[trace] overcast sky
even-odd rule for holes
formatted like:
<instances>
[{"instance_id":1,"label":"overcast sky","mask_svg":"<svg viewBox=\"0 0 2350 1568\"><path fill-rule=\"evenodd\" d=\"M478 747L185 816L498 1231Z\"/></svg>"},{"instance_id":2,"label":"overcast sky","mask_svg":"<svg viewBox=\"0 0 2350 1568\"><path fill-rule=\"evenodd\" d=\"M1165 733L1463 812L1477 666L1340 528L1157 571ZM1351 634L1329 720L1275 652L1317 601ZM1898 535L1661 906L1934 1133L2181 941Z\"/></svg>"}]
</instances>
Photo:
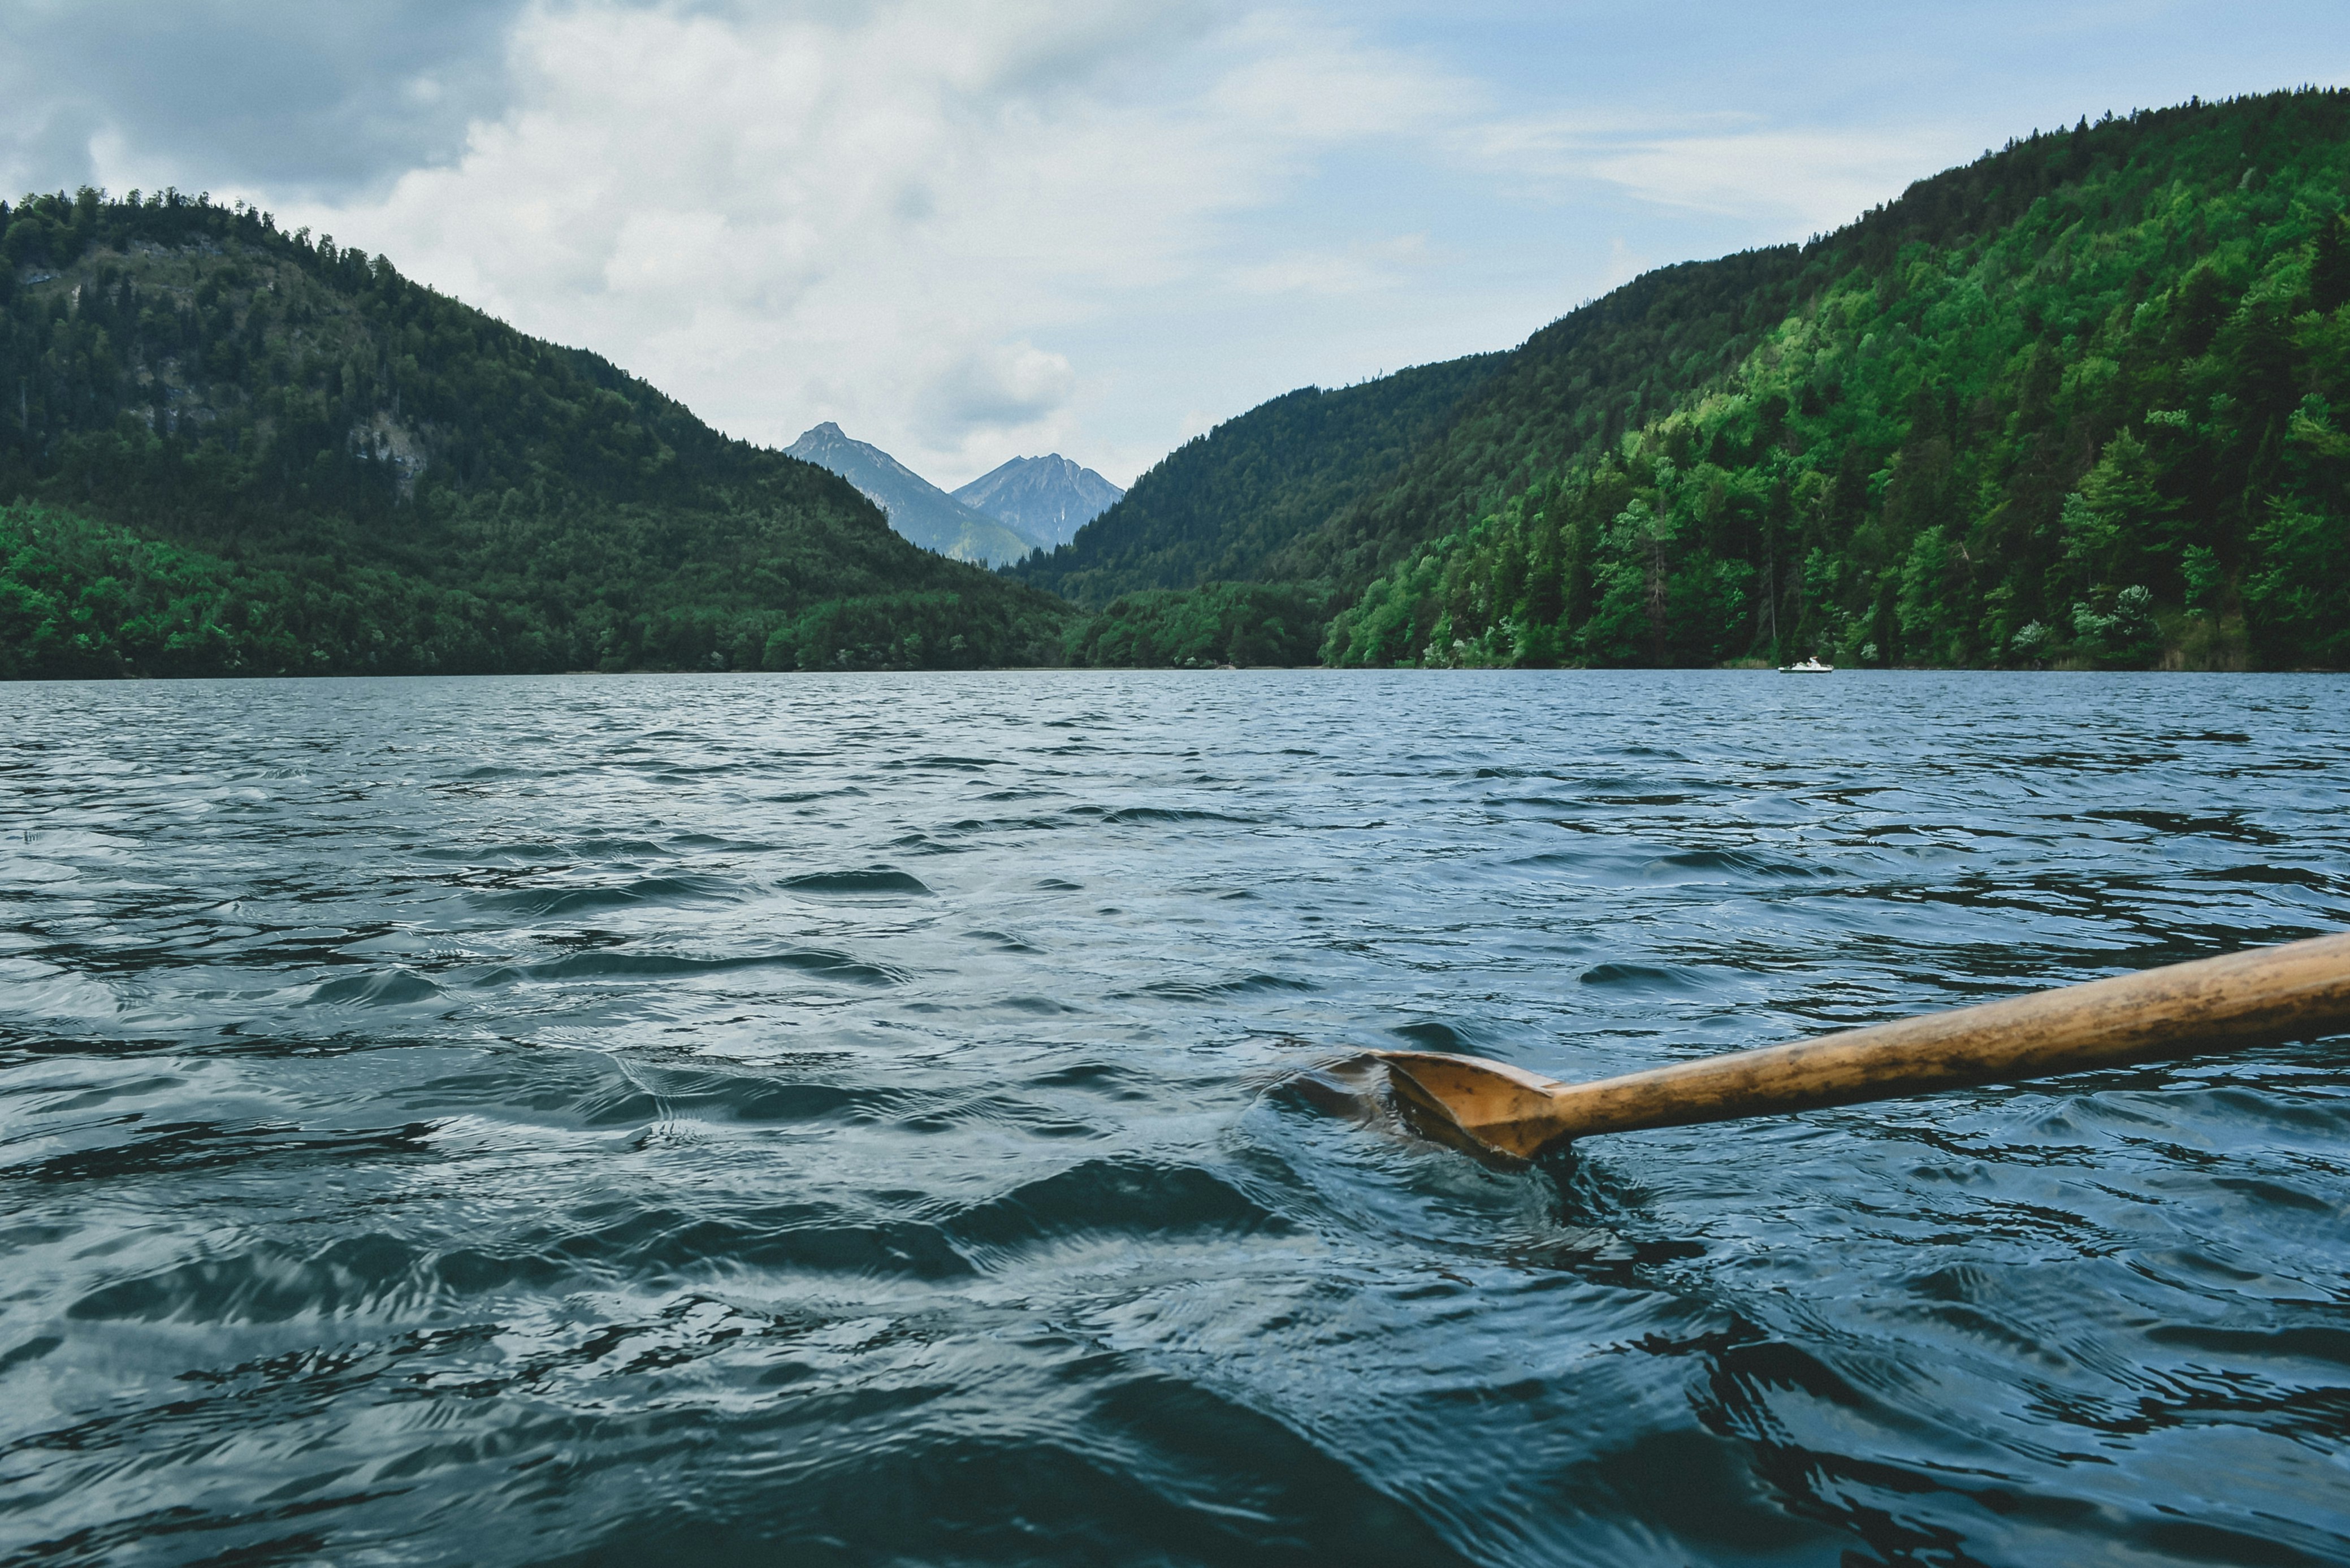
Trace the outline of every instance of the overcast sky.
<instances>
[{"instance_id":1,"label":"overcast sky","mask_svg":"<svg viewBox=\"0 0 2350 1568\"><path fill-rule=\"evenodd\" d=\"M2340 0L1990 0L1977 4L1380 0L1265 6L1211 0L1097 0L1085 4L829 0L0 0L0 189L209 189L362 247L530 332L600 351L738 436L775 445L828 418L950 487L1012 455L1059 451L1125 484L1180 441L1273 395L1513 343L1647 266L1808 236L2016 134L2113 110L2350 78L2350 5Z\"/></svg>"}]
</instances>

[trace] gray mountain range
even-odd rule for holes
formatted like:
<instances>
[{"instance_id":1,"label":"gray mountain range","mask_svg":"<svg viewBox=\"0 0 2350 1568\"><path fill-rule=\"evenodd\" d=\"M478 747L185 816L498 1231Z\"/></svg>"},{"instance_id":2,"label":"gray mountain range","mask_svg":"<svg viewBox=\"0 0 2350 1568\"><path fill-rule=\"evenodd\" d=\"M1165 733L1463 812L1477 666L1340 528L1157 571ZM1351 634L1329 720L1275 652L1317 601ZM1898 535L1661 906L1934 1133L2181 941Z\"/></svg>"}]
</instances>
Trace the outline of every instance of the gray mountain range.
<instances>
[{"instance_id":1,"label":"gray mountain range","mask_svg":"<svg viewBox=\"0 0 2350 1568\"><path fill-rule=\"evenodd\" d=\"M953 498L995 518L1041 547L1048 548L1069 542L1079 529L1123 496L1124 492L1098 473L1056 453L1040 457L1015 458L951 493Z\"/></svg>"},{"instance_id":2,"label":"gray mountain range","mask_svg":"<svg viewBox=\"0 0 2350 1568\"><path fill-rule=\"evenodd\" d=\"M1099 474L1057 454L1012 460L949 494L879 448L847 436L837 424L827 421L806 431L785 450L787 454L816 463L847 479L882 509L895 531L919 545L954 558L993 566L1021 559L1035 547L1048 549L1069 541L1080 528L1121 497L1124 492Z\"/></svg>"},{"instance_id":3,"label":"gray mountain range","mask_svg":"<svg viewBox=\"0 0 2350 1568\"><path fill-rule=\"evenodd\" d=\"M950 557L993 566L1017 560L1028 555L1035 542L994 518L953 498L877 447L847 437L836 423L827 421L805 432L785 452L839 474L881 508L893 529L910 542Z\"/></svg>"}]
</instances>

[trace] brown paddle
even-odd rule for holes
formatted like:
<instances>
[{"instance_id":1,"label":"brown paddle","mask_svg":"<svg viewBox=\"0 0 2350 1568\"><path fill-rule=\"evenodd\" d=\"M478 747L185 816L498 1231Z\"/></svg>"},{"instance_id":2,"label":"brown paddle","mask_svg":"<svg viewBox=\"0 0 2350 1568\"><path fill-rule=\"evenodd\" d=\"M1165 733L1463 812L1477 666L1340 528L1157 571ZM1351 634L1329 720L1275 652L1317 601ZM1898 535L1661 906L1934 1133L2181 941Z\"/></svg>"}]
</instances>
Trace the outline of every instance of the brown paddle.
<instances>
[{"instance_id":1,"label":"brown paddle","mask_svg":"<svg viewBox=\"0 0 2350 1568\"><path fill-rule=\"evenodd\" d=\"M1564 1084L1489 1059L1419 1052L1378 1052L1397 1096L1424 1128L1478 1151L1521 1162L1595 1134L1694 1124L1889 1099L1950 1087L2030 1079L2156 1059L2303 1038L2350 1029L2350 933L2170 966L1796 1043L1743 1051L1586 1083Z\"/></svg>"}]
</instances>

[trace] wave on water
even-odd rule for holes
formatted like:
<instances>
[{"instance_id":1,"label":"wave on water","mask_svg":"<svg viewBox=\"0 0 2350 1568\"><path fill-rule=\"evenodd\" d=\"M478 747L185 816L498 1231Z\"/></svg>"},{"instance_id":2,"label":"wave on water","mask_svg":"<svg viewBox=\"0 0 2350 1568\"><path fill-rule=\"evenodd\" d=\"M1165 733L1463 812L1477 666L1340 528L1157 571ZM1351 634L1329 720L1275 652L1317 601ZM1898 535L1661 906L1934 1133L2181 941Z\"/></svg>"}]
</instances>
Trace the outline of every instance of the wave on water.
<instances>
[{"instance_id":1,"label":"wave on water","mask_svg":"<svg viewBox=\"0 0 2350 1568\"><path fill-rule=\"evenodd\" d=\"M706 678L598 683L498 680L6 685L0 900L0 1561L69 1564L403 1563L1961 1564L2350 1562L2342 1217L2350 1208L2345 1042L2319 1042L1786 1118L1596 1137L1533 1170L1497 1170L1419 1139L1383 1109L1359 1054L1393 1047L1495 1056L1564 1080L1607 1075L2350 924L2350 723L2328 678L1859 674L1791 689L1737 673L1035 673Z\"/></svg>"},{"instance_id":2,"label":"wave on water","mask_svg":"<svg viewBox=\"0 0 2350 1568\"><path fill-rule=\"evenodd\" d=\"M931 896L932 888L910 874L884 866L860 870L810 873L785 878L780 885L787 890L806 894L834 895L897 895Z\"/></svg>"}]
</instances>

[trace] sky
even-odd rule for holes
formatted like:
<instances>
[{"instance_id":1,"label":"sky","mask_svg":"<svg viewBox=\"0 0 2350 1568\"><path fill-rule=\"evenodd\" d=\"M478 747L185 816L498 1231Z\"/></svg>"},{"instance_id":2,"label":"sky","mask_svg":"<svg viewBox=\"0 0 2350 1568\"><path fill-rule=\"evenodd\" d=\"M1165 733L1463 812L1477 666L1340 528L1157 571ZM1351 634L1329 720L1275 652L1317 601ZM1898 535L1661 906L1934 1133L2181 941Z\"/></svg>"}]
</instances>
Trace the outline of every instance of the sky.
<instances>
[{"instance_id":1,"label":"sky","mask_svg":"<svg viewBox=\"0 0 2350 1568\"><path fill-rule=\"evenodd\" d=\"M827 419L951 488L1013 456L1058 451L1125 485L1183 440L1298 385L1342 386L1414 364L1506 347L1649 266L1810 237L2011 138L2089 116L2301 85L2350 85L2350 6L2338 0L1975 0L1975 4L1359 0L1266 5L1227 0L0 0L0 190L177 188L255 202L540 336L601 352L735 436L774 446Z\"/></svg>"}]
</instances>

